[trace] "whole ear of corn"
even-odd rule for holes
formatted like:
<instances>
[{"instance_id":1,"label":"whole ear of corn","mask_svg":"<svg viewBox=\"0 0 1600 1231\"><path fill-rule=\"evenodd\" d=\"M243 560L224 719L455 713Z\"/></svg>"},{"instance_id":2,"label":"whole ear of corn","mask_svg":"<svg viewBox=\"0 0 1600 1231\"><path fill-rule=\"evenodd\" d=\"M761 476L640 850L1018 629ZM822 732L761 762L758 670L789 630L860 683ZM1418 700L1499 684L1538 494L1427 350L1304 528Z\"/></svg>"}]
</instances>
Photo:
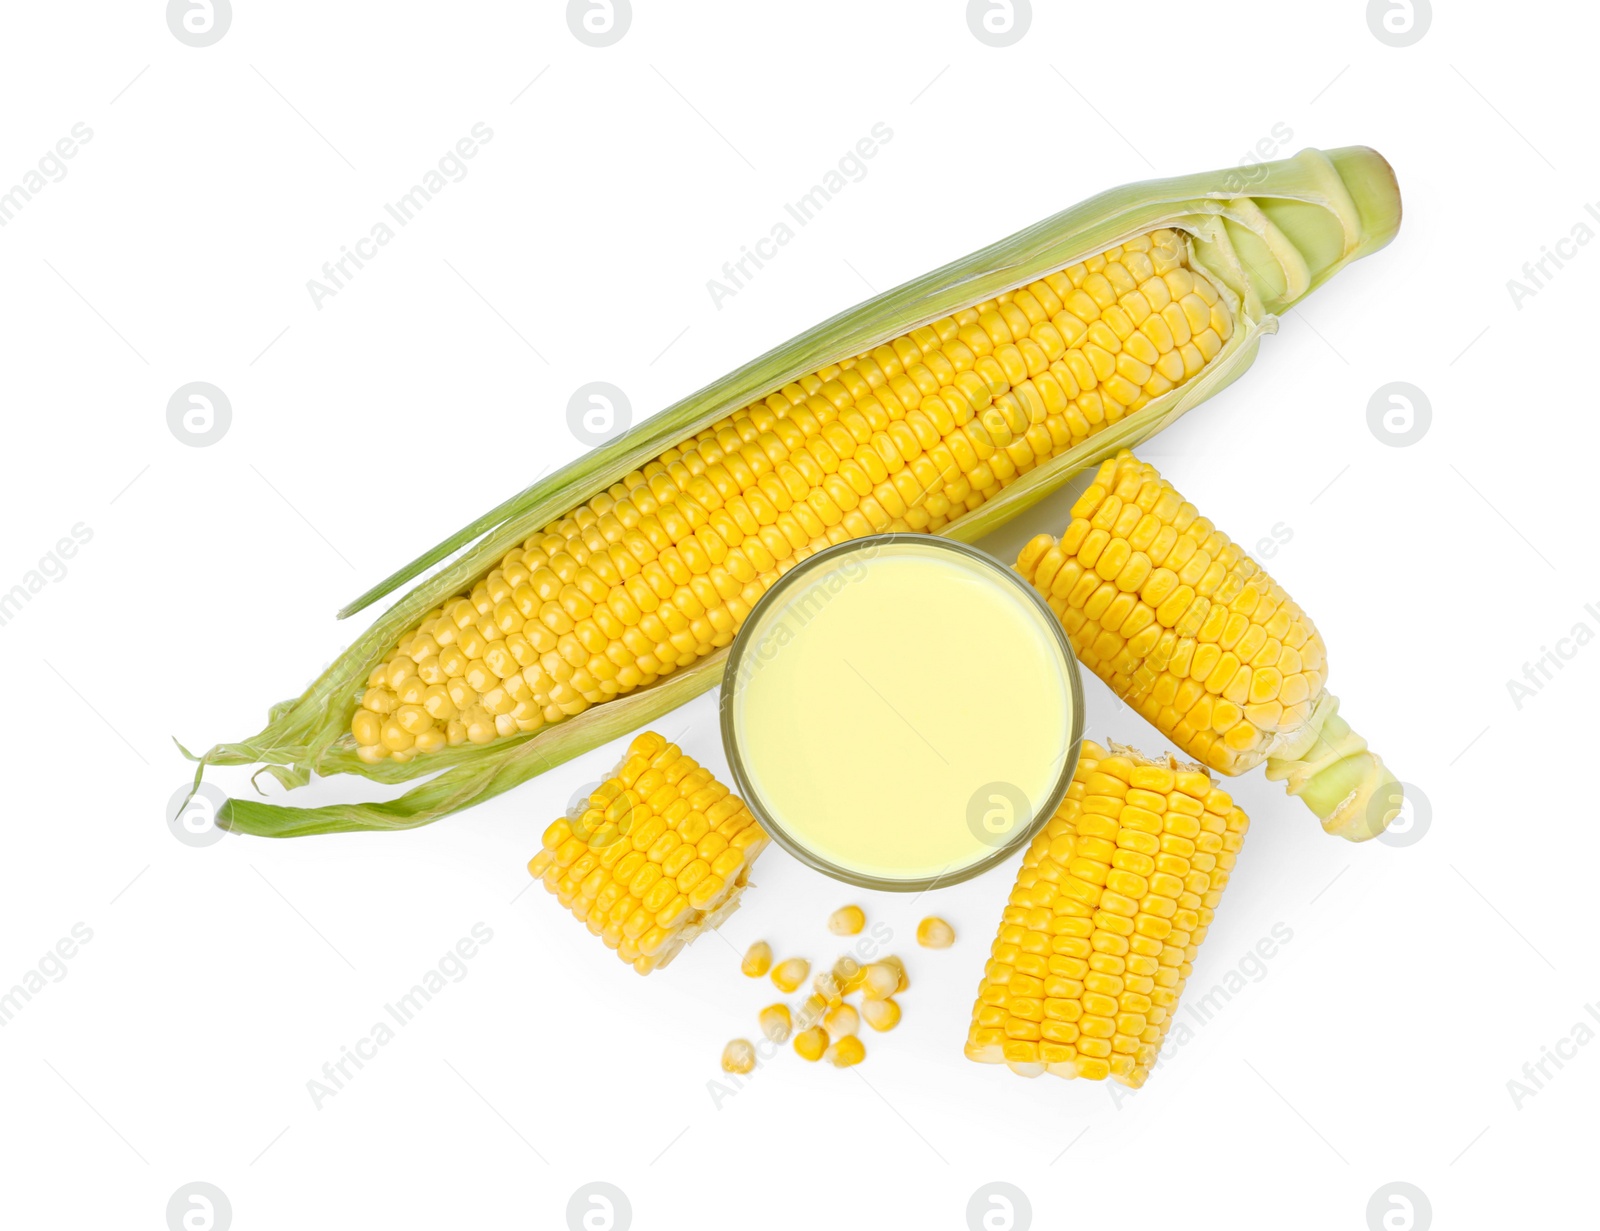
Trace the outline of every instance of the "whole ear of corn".
<instances>
[{"instance_id":1,"label":"whole ear of corn","mask_svg":"<svg viewBox=\"0 0 1600 1231\"><path fill-rule=\"evenodd\" d=\"M501 505L390 577L340 614L356 611L472 543L468 552L401 598L298 699L274 707L265 730L245 742L214 747L199 766L260 763L286 787L343 771L389 783L444 770L394 801L301 809L230 800L218 823L271 836L416 826L486 798L656 717L718 682L728 644L751 605L780 574L820 547L880 530L923 529L972 541L1118 448L1144 439L1237 377L1282 312L1347 263L1389 242L1400 221L1394 175L1376 152L1352 147L1263 165L1250 197L1230 193L1225 171L1133 186L1107 193L822 323Z\"/></svg>"},{"instance_id":2,"label":"whole ear of corn","mask_svg":"<svg viewBox=\"0 0 1600 1231\"><path fill-rule=\"evenodd\" d=\"M1327 668L1324 643L1314 624L1272 578L1146 463L1124 450L1103 466L1072 510L1072 521L1060 539L1039 534L1022 550L1015 565L1057 612L1081 662L1190 756L1231 777L1267 761L1267 773L1308 805L1330 833L1355 841L1374 837L1401 811L1401 786L1338 713L1338 700L1325 691Z\"/></svg>"},{"instance_id":3,"label":"whole ear of corn","mask_svg":"<svg viewBox=\"0 0 1600 1231\"><path fill-rule=\"evenodd\" d=\"M965 1053L978 1062L1007 1064L1019 1074L1113 1079L1132 1087L1142 1086L1155 1059L1248 827L1248 818L1199 766L1184 766L1170 758L1154 762L1129 749L1085 741L1067 798L1029 845L979 988Z\"/></svg>"},{"instance_id":4,"label":"whole ear of corn","mask_svg":"<svg viewBox=\"0 0 1600 1231\"><path fill-rule=\"evenodd\" d=\"M633 740L614 775L544 832L541 851L530 861L529 870L603 942L642 975L664 966L704 929L714 929L737 908L753 861L769 840L743 804L707 770L659 735L648 731Z\"/></svg>"}]
</instances>

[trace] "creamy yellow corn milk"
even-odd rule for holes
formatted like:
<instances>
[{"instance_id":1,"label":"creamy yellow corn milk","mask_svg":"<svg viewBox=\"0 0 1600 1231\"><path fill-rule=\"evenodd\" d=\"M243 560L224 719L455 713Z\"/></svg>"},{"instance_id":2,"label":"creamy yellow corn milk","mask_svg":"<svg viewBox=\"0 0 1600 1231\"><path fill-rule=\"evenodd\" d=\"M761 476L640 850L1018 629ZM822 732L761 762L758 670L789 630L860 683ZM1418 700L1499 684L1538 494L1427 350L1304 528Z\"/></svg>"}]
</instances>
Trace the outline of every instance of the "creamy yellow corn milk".
<instances>
[{"instance_id":1,"label":"creamy yellow corn milk","mask_svg":"<svg viewBox=\"0 0 1600 1231\"><path fill-rule=\"evenodd\" d=\"M953 879L1005 846L1060 796L1076 729L1076 678L1060 627L1017 574L955 545L914 535L863 541L786 576L745 626L724 692L724 728L735 773L779 842L858 883Z\"/></svg>"}]
</instances>

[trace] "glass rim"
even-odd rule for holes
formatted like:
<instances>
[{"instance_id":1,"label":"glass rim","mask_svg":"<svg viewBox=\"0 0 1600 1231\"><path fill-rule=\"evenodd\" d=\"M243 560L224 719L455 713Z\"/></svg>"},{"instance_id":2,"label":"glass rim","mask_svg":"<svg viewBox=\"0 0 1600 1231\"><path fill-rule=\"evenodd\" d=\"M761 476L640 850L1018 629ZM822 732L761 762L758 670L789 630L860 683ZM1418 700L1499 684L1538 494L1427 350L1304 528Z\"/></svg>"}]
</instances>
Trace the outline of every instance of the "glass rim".
<instances>
[{"instance_id":1,"label":"glass rim","mask_svg":"<svg viewBox=\"0 0 1600 1231\"><path fill-rule=\"evenodd\" d=\"M940 886L959 884L991 869L1025 847L1061 806L1075 773L1084 736L1084 698L1079 664L1062 624L1040 594L1020 574L980 548L942 536L906 531L893 531L845 541L816 552L773 583L752 607L730 646L719 695L720 725L726 761L743 802L766 833L800 862L835 879L863 888L899 892L921 892ZM888 878L861 872L820 856L786 830L759 795L747 771L733 718L734 700L739 690L740 666L762 618L776 606L810 573L842 556L901 544L928 547L965 557L993 573L1040 613L1060 652L1072 710L1067 747L1058 780L1037 813L991 852L954 872L911 878Z\"/></svg>"}]
</instances>

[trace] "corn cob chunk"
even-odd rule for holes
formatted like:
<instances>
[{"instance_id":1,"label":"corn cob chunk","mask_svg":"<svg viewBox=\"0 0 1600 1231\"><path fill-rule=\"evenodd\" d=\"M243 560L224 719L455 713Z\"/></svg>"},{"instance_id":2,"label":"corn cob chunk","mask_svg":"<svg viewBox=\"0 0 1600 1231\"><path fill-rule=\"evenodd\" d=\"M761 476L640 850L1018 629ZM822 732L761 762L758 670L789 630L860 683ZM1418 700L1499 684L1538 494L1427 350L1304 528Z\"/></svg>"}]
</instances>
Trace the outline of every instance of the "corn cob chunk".
<instances>
[{"instance_id":1,"label":"corn cob chunk","mask_svg":"<svg viewBox=\"0 0 1600 1231\"><path fill-rule=\"evenodd\" d=\"M976 1062L1006 1063L1019 1074L1116 1079L1127 1086L1140 1087L1153 1064L1248 827L1248 818L1200 767L1147 759L1132 750L1085 741L1067 798L1030 845L1001 923L978 993L965 1052Z\"/></svg>"},{"instance_id":2,"label":"corn cob chunk","mask_svg":"<svg viewBox=\"0 0 1600 1231\"><path fill-rule=\"evenodd\" d=\"M1072 447L1203 371L1234 331L1237 302L1195 263L1187 236L1161 228L805 377L688 439L525 542L469 590L433 611L372 670L350 727L363 761L402 760L466 742L482 744L528 732L649 684L727 645L752 606L779 575L814 552L847 539L890 530L937 531L1042 462Z\"/></svg>"},{"instance_id":3,"label":"corn cob chunk","mask_svg":"<svg viewBox=\"0 0 1600 1231\"><path fill-rule=\"evenodd\" d=\"M603 942L642 975L665 965L703 929L716 927L737 908L752 862L769 840L742 803L706 770L656 733L646 732L634 740L614 775L591 795L579 814L555 821L543 834L541 851L530 861L529 870Z\"/></svg>"},{"instance_id":4,"label":"corn cob chunk","mask_svg":"<svg viewBox=\"0 0 1600 1231\"><path fill-rule=\"evenodd\" d=\"M1266 572L1209 522L1151 467L1125 450L1106 462L1072 510L1072 521L1060 539L1038 535L1022 550L1015 565L1057 612L1081 662L1186 753L1230 777L1266 761L1268 778L1284 781L1318 816L1327 831L1354 841L1380 833L1401 809L1400 785L1337 713L1339 701L1324 690L1327 670L1324 642L1310 619Z\"/></svg>"}]
</instances>

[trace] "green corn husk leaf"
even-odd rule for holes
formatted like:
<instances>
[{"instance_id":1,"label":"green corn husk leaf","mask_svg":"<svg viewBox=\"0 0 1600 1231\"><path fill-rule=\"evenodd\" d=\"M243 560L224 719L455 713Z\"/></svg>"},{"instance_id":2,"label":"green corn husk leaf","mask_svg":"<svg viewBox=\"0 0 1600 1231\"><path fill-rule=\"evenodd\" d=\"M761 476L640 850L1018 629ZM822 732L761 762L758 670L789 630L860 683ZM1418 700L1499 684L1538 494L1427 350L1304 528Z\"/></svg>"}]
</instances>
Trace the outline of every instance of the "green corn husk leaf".
<instances>
[{"instance_id":1,"label":"green corn husk leaf","mask_svg":"<svg viewBox=\"0 0 1600 1231\"><path fill-rule=\"evenodd\" d=\"M339 613L341 618L363 609L465 548L458 558L405 593L297 698L272 707L267 727L246 741L218 745L197 760L196 784L208 765L260 765L286 787L302 786L314 775L352 773L384 784L437 775L392 801L297 808L234 798L223 807L219 823L244 832L272 836L415 827L483 800L655 719L721 681L725 649L636 692L604 702L570 719L487 745L461 745L406 762L365 763L357 757L348 725L368 674L400 637L447 597L466 591L514 546L681 441L802 376L1162 226L1188 233L1193 259L1210 274L1234 313L1236 329L1201 374L1013 482L988 502L939 531L970 543L1120 449L1135 446L1237 378L1254 359L1262 334L1276 331L1277 317L1347 264L1389 243L1400 223L1400 202L1393 172L1380 154L1361 146L1326 151L1311 150L1251 169L1247 192L1239 168L1126 186L1100 195L835 316L679 402L523 491L400 569Z\"/></svg>"}]
</instances>

